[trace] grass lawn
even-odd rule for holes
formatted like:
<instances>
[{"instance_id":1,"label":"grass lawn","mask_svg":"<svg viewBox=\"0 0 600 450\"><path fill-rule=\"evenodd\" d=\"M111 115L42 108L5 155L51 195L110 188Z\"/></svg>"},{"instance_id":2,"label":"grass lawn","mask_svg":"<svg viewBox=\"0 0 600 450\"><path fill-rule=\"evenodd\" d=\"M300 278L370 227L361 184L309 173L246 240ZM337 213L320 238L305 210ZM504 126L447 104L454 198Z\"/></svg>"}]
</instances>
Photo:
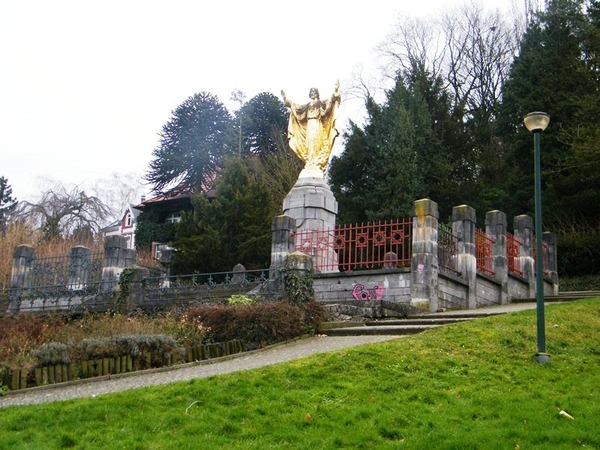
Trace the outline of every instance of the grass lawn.
<instances>
[{"instance_id":1,"label":"grass lawn","mask_svg":"<svg viewBox=\"0 0 600 450\"><path fill-rule=\"evenodd\" d=\"M535 310L442 327L411 337L316 356L262 369L74 401L0 409L0 449L76 448L81 449L311 449L360 448L397 449L566 449L577 448L600 449L600 299L551 306L546 309L546 340L551 362L543 366L532 361L536 348ZM558 414L562 409L573 416L573 420Z\"/></svg>"}]
</instances>

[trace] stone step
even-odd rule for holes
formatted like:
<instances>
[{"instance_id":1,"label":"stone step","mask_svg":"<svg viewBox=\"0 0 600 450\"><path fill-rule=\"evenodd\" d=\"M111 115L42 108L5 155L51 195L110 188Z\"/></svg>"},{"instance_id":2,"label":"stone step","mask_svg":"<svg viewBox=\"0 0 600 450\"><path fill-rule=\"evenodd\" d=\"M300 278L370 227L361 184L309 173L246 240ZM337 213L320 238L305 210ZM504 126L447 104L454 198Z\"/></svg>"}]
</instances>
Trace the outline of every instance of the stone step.
<instances>
[{"instance_id":1,"label":"stone step","mask_svg":"<svg viewBox=\"0 0 600 450\"><path fill-rule=\"evenodd\" d=\"M334 328L323 330L322 333L328 336L349 336L372 335L410 335L420 333L424 331L438 327L443 325L406 325L402 326L398 325L383 325L369 326L365 325L363 326L352 326L340 328Z\"/></svg>"},{"instance_id":2,"label":"stone step","mask_svg":"<svg viewBox=\"0 0 600 450\"><path fill-rule=\"evenodd\" d=\"M405 319L383 319L366 321L364 325L371 326L393 326L416 325L443 325L472 320L475 317L465 317L447 316L445 317L421 317L423 318L412 317Z\"/></svg>"},{"instance_id":3,"label":"stone step","mask_svg":"<svg viewBox=\"0 0 600 450\"><path fill-rule=\"evenodd\" d=\"M354 322L350 321L338 321L324 322L320 324L320 331L342 328L346 328L383 327L417 325L443 325L472 320L474 317L443 317L439 318L424 317L422 318L393 319L379 319L363 321L358 321Z\"/></svg>"},{"instance_id":4,"label":"stone step","mask_svg":"<svg viewBox=\"0 0 600 450\"><path fill-rule=\"evenodd\" d=\"M408 318L413 320L422 319L447 319L452 320L456 319L461 320L466 320L485 317L488 317L505 314L507 312L501 311L480 311L475 309L473 310L449 311L445 312L431 313L412 315Z\"/></svg>"},{"instance_id":5,"label":"stone step","mask_svg":"<svg viewBox=\"0 0 600 450\"><path fill-rule=\"evenodd\" d=\"M569 301L590 298L600 297L600 291L593 291L569 291L561 292L557 295L544 295L544 302L556 302ZM522 299L513 299L510 303L535 303L537 298L524 298Z\"/></svg>"}]
</instances>

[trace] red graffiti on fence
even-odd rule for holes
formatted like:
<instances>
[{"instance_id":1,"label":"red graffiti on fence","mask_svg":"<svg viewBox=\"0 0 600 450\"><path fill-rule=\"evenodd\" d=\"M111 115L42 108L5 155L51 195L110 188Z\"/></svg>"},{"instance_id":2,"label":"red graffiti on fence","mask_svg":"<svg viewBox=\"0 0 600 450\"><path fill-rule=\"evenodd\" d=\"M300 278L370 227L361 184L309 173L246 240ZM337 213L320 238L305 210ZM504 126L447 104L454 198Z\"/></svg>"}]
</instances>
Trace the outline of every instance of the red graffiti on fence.
<instances>
[{"instance_id":1,"label":"red graffiti on fence","mask_svg":"<svg viewBox=\"0 0 600 450\"><path fill-rule=\"evenodd\" d=\"M356 284L352 291L352 295L355 299L360 301L377 300L381 300L385 291L385 287L381 286L374 286L372 289L364 290L364 284Z\"/></svg>"}]
</instances>

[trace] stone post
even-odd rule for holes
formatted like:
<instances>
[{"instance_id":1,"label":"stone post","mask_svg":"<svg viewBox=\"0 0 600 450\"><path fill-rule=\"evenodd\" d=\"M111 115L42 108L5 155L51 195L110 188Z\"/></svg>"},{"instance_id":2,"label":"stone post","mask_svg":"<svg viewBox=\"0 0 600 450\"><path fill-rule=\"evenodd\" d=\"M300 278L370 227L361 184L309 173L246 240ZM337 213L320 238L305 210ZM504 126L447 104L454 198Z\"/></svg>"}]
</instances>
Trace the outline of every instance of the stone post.
<instances>
[{"instance_id":1,"label":"stone post","mask_svg":"<svg viewBox=\"0 0 600 450\"><path fill-rule=\"evenodd\" d=\"M232 271L233 272L231 280L232 283L237 284L241 284L245 282L246 282L246 268L241 263L237 263L234 267Z\"/></svg>"},{"instance_id":2,"label":"stone post","mask_svg":"<svg viewBox=\"0 0 600 450\"><path fill-rule=\"evenodd\" d=\"M285 259L284 267L288 273L284 279L285 283L291 283L291 285L287 284L284 287L285 296L287 301L299 305L304 303L314 298L313 283L313 261L310 255L298 251L290 253Z\"/></svg>"},{"instance_id":3,"label":"stone post","mask_svg":"<svg viewBox=\"0 0 600 450\"><path fill-rule=\"evenodd\" d=\"M493 269L497 280L501 283L500 300L501 305L509 303L508 292L508 271L507 248L507 220L506 215L503 211L494 210L486 213L485 223L487 235L492 238L494 242L492 248Z\"/></svg>"},{"instance_id":4,"label":"stone post","mask_svg":"<svg viewBox=\"0 0 600 450\"><path fill-rule=\"evenodd\" d=\"M91 252L87 247L81 246L76 246L71 248L70 259L69 290L74 291L80 291L85 289L88 282L89 274L89 270L91 262Z\"/></svg>"},{"instance_id":5,"label":"stone post","mask_svg":"<svg viewBox=\"0 0 600 450\"><path fill-rule=\"evenodd\" d=\"M295 252L295 242L293 233L296 231L296 220L292 217L284 215L273 217L272 224L272 235L271 256L270 279L274 279L278 278L278 271L277 269L284 266L285 258L291 253Z\"/></svg>"},{"instance_id":6,"label":"stone post","mask_svg":"<svg viewBox=\"0 0 600 450\"><path fill-rule=\"evenodd\" d=\"M437 203L429 199L423 199L414 201L411 273L411 305L419 309L427 309L431 312L436 312L438 308L438 222L439 215Z\"/></svg>"},{"instance_id":7,"label":"stone post","mask_svg":"<svg viewBox=\"0 0 600 450\"><path fill-rule=\"evenodd\" d=\"M32 274L33 263L35 260L35 250L33 247L26 245L21 245L16 247L13 253L13 260L10 287L10 295L11 301L9 306L9 310L11 313L18 312L19 308L19 299L22 289L31 287L33 272Z\"/></svg>"},{"instance_id":8,"label":"stone post","mask_svg":"<svg viewBox=\"0 0 600 450\"><path fill-rule=\"evenodd\" d=\"M476 293L477 271L476 248L475 234L476 232L476 213L475 209L467 205L461 205L453 208L452 216L453 226L453 233L457 236L458 242L457 269L467 284L467 291L466 308L473 309L477 307Z\"/></svg>"},{"instance_id":9,"label":"stone post","mask_svg":"<svg viewBox=\"0 0 600 450\"><path fill-rule=\"evenodd\" d=\"M544 232L542 236L543 241L547 246L543 256L545 264L544 267L544 273L546 277L552 280L552 295L559 295L559 282L557 268L557 252L556 239L554 234L550 232Z\"/></svg>"},{"instance_id":10,"label":"stone post","mask_svg":"<svg viewBox=\"0 0 600 450\"><path fill-rule=\"evenodd\" d=\"M514 233L517 238L523 242L521 249L520 260L524 278L528 281L528 297L532 299L536 298L535 289L536 291L535 272L535 262L534 255L535 243L533 239L534 229L533 219L529 216L525 215L519 215L514 218Z\"/></svg>"},{"instance_id":11,"label":"stone post","mask_svg":"<svg viewBox=\"0 0 600 450\"><path fill-rule=\"evenodd\" d=\"M10 287L15 289L30 287L32 280L32 273L33 263L35 259L35 250L33 247L26 245L20 245L13 251L13 261Z\"/></svg>"},{"instance_id":12,"label":"stone post","mask_svg":"<svg viewBox=\"0 0 600 450\"><path fill-rule=\"evenodd\" d=\"M106 238L104 246L105 249L104 264L102 272L102 290L105 292L111 292L117 290L119 277L123 269L131 266L135 263L136 255L134 250L127 248L127 239L122 236L110 236Z\"/></svg>"}]
</instances>

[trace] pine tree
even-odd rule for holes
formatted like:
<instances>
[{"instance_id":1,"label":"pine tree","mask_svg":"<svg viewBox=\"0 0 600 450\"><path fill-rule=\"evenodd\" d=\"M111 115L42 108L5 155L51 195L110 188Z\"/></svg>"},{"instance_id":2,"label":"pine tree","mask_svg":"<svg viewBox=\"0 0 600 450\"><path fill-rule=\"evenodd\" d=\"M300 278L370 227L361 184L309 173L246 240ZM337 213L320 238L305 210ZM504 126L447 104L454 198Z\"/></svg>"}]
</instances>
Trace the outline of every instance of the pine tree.
<instances>
[{"instance_id":1,"label":"pine tree","mask_svg":"<svg viewBox=\"0 0 600 450\"><path fill-rule=\"evenodd\" d=\"M598 83L583 51L587 19L583 8L584 0L553 0L548 3L547 10L539 13L536 18L528 27L521 42L520 53L515 59L509 78L504 85L500 135L510 152L509 156L511 169L507 177L506 190L511 193L510 202L505 210L510 215L533 212L533 138L523 125L523 117L531 111L546 111L551 117L550 125L543 135L541 156L545 223L585 218L600 220L600 207L597 202L598 182L593 183L581 176L583 172L574 163L578 149L570 137L576 136L583 126L597 121L597 116L590 118L588 112L597 107Z\"/></svg>"},{"instance_id":2,"label":"pine tree","mask_svg":"<svg viewBox=\"0 0 600 450\"><path fill-rule=\"evenodd\" d=\"M152 184L156 192L161 193L167 190L172 191L177 189L188 190L192 188L199 191L210 189L218 173L224 166L226 156L231 153L234 146L234 127L232 117L216 96L206 92L201 92L190 97L174 110L170 119L162 128L159 145L153 152L153 158L145 179Z\"/></svg>"},{"instance_id":3,"label":"pine tree","mask_svg":"<svg viewBox=\"0 0 600 450\"><path fill-rule=\"evenodd\" d=\"M0 235L4 236L9 215L16 209L18 203L16 199L12 197L12 189L8 183L8 181L5 177L1 176L0 179Z\"/></svg>"}]
</instances>

